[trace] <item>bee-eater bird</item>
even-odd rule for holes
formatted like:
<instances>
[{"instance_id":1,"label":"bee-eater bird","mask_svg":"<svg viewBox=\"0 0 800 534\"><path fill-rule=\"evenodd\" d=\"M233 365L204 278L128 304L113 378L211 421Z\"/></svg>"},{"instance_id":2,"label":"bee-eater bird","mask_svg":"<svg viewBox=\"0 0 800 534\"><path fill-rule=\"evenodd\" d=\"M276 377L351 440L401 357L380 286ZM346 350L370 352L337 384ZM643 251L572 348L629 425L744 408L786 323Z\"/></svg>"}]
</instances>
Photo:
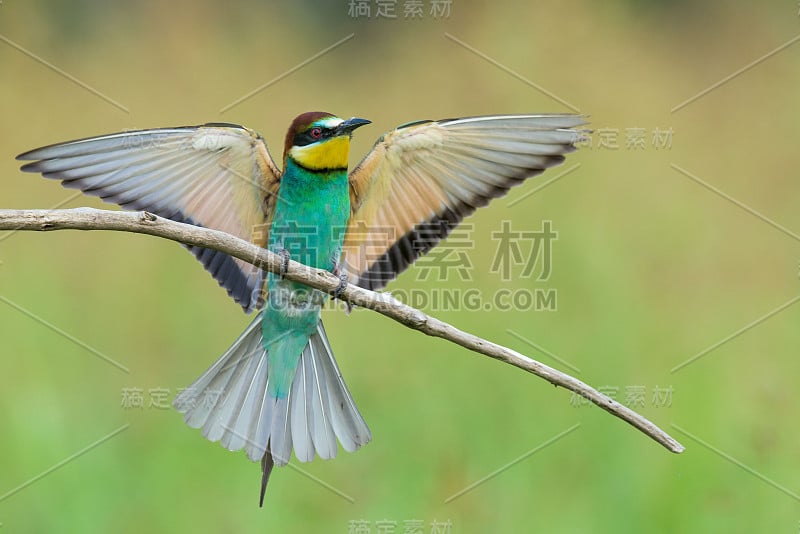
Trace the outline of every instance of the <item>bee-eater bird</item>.
<instances>
[{"instance_id":1,"label":"bee-eater bird","mask_svg":"<svg viewBox=\"0 0 800 534\"><path fill-rule=\"evenodd\" d=\"M254 131L236 124L212 123L199 126L131 131L51 145L19 155L19 160L34 160L21 170L39 173L124 208L148 211L169 219L224 231L316 268L337 272L363 288L379 290L442 239L467 215L532 176L562 162L582 136L583 117L572 115L499 115L407 123L383 135L367 155L348 175L348 153L353 130L371 122L357 117L345 120L325 112L308 112L296 117L286 133L281 172L270 156L264 139ZM262 310L239 338L202 376L177 397L174 404L190 427L201 428L204 436L230 450L244 449L251 460L262 463L261 504L272 467L286 465L293 451L299 461L335 457L338 442L351 453L372 439L339 371L319 315L328 295L260 269L218 251L192 246L188 247L244 311Z\"/></svg>"}]
</instances>

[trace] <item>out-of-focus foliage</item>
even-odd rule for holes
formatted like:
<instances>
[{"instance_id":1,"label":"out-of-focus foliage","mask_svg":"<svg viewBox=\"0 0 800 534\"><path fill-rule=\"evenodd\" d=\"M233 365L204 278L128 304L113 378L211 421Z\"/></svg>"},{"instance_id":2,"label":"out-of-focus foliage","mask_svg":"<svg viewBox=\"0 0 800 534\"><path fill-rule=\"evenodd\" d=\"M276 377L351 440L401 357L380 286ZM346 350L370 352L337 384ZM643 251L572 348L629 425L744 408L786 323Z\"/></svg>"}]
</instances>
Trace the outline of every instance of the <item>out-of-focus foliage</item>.
<instances>
[{"instance_id":1,"label":"out-of-focus foliage","mask_svg":"<svg viewBox=\"0 0 800 534\"><path fill-rule=\"evenodd\" d=\"M800 225L797 135L800 122L800 45L792 44L674 112L674 108L798 35L797 5L708 2L452 2L449 16L433 16L427 0L417 21L404 18L407 1L396 2L396 18L362 17L349 16L350 2L23 2L4 0L0 11L0 208L105 206L46 180L19 172L14 155L42 144L126 129L223 121L243 123L262 132L278 160L284 131L295 114L315 108L374 122L356 133L353 160L364 154L383 131L409 120L498 113L570 111L565 102L592 117L592 146L468 219L467 236L449 241L446 254L410 270L389 288L401 294L463 296L477 290L485 301L423 306L431 314L567 371L629 403L675 434L689 450L674 456L624 424L531 376L402 327L366 310L325 312L329 335L348 384L373 431L374 442L358 452L274 472L264 510L256 508L259 468L189 429L167 404L234 340L248 320L189 254L172 242L122 233L0 233L0 523L10 532L345 532L394 524L397 533L421 520L423 533L450 521L452 532L795 532L800 518L796 419L800 306L790 306L723 343L730 336L800 294ZM524 276L524 264L512 264L510 282L492 270L504 221L520 233L539 230L547 219L556 232L549 280ZM556 290L557 310L481 308L507 288L523 295ZM36 55L127 109L126 113L32 57ZM352 33L354 37L282 79L282 74ZM440 276L438 261L467 259L467 276L452 268ZM62 466L64 460L125 425L127 429ZM266 88L223 114L220 109L267 83ZM10 495L6 494L59 464L57 469ZM452 501L447 499L491 474L496 474ZM580 165L533 195L534 188ZM701 358L673 373L674 367L700 353ZM141 392L143 408L126 407Z\"/></svg>"}]
</instances>

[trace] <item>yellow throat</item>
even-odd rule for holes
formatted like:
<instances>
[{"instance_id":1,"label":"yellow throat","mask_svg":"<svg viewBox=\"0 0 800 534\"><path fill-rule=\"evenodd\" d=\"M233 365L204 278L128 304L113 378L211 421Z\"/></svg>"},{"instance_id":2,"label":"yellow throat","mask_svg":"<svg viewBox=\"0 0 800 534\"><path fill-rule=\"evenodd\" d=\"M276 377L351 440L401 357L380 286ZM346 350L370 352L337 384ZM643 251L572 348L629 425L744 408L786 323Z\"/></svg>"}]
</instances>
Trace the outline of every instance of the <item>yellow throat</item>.
<instances>
[{"instance_id":1,"label":"yellow throat","mask_svg":"<svg viewBox=\"0 0 800 534\"><path fill-rule=\"evenodd\" d=\"M295 161L304 167L313 170L342 169L346 169L348 165L350 138L348 135L342 135L325 140L326 141L320 143L316 143L304 146L295 146L290 149L289 154Z\"/></svg>"}]
</instances>

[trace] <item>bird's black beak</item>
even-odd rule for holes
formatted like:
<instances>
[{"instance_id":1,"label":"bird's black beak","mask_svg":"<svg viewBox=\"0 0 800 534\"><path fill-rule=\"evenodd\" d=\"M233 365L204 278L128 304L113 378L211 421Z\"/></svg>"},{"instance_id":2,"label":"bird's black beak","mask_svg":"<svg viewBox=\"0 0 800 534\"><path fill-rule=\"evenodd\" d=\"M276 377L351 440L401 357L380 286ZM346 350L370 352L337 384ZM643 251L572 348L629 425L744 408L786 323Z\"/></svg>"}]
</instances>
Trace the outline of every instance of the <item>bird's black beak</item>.
<instances>
[{"instance_id":1,"label":"bird's black beak","mask_svg":"<svg viewBox=\"0 0 800 534\"><path fill-rule=\"evenodd\" d=\"M342 122L336 128L336 135L340 135L349 134L354 130L359 127L371 123L371 121L365 119L353 117Z\"/></svg>"}]
</instances>

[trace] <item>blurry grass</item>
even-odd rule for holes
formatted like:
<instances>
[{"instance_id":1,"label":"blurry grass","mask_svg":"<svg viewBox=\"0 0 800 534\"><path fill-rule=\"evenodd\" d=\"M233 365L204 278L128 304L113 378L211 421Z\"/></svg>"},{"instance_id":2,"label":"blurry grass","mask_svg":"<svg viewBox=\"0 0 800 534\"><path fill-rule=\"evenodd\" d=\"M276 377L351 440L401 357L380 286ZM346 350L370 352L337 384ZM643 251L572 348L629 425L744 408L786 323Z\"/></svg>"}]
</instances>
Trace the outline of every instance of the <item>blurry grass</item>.
<instances>
[{"instance_id":1,"label":"blurry grass","mask_svg":"<svg viewBox=\"0 0 800 534\"><path fill-rule=\"evenodd\" d=\"M623 3L598 8L578 2L522 8L508 2L485 7L458 1L449 21L356 21L346 18L346 6L318 14L336 24L311 23L293 7L249 5L220 16L217 4L155 4L102 9L88 2L80 4L99 19L75 28L45 21L48 3L1 6L0 31L132 109L124 114L7 46L0 45L2 207L50 207L71 195L56 184L18 172L12 156L33 146L116 130L223 120L244 123L262 132L277 159L286 124L300 111L318 109L371 118L375 124L355 137L354 160L367 151L379 133L407 120L487 113L565 110L556 103L443 37L445 30L588 112L595 127L626 128L674 128L671 151L584 150L569 158L581 168L513 207L531 184L474 215L474 279L419 282L411 269L391 287L499 290L507 285L488 272L501 220L511 219L515 228L536 229L548 218L559 233L549 287L558 289L558 312L429 311L457 326L559 366L507 332L516 330L580 369L579 378L598 386L646 386L648 404L642 411L689 446L685 455L674 456L596 408L570 406L570 395L524 373L413 332L371 312L327 313L326 322L343 373L375 437L359 453L299 466L355 499L352 504L289 468L274 473L264 511L256 508L259 468L189 430L173 410L121 408L122 388L168 388L173 394L203 371L239 333L248 320L180 246L146 237L106 233L19 233L0 241L0 293L131 369L128 375L0 302L2 353L0 495L126 423L125 432L0 503L0 520L9 531L347 531L350 519L407 521L452 520L454 531L645 531L743 532L796 529L799 503L670 427L674 423L795 492L799 461L796 452L798 308L794 306L672 375L673 367L798 294L798 243L670 168L673 162L797 232L800 228L797 206L797 50L789 49L673 115L669 109L795 35L794 6L742 10L714 4L645 12ZM351 32L357 38L223 115L218 109ZM578 423L580 428L448 504L446 498ZM654 408L649 398L655 385L674 387L672 407ZM97 200L80 197L66 206L103 206Z\"/></svg>"}]
</instances>

